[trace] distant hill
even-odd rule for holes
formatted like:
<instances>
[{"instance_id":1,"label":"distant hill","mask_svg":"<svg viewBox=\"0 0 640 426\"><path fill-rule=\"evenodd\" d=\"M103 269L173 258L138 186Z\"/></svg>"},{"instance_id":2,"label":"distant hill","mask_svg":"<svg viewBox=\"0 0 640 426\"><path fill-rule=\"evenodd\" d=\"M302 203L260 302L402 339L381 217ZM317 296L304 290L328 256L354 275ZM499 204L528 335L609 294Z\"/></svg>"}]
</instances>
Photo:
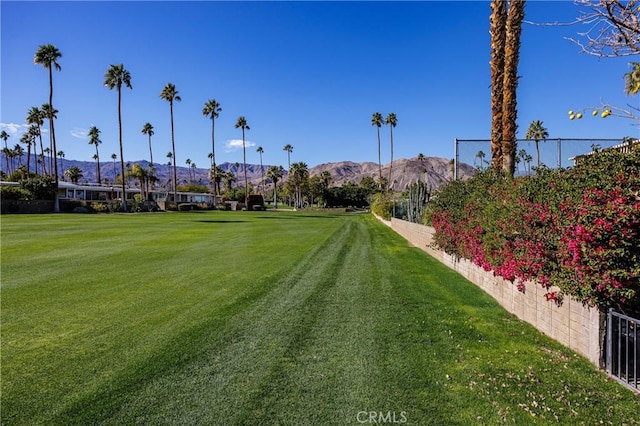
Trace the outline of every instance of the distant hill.
<instances>
[{"instance_id":1,"label":"distant hill","mask_svg":"<svg viewBox=\"0 0 640 426\"><path fill-rule=\"evenodd\" d=\"M449 159L434 157L426 157L421 161L417 158L393 160L392 175L393 188L397 190L404 190L407 186L420 180L429 184L434 188L438 187L452 179L451 163ZM377 181L379 175L378 164L373 162L365 162L359 163L347 161L319 164L309 169L310 175L318 175L324 171L328 171L331 175L331 186L341 186L346 183L360 184L363 178L370 177ZM177 166L177 177L180 184L191 182L209 185L208 168L190 168ZM94 183L96 179L96 162L61 159L57 164L64 170L75 166L82 170L83 176L81 183ZM120 169L120 163L110 161L100 163L101 178L112 182ZM172 180L172 166L155 163L156 175L159 179L159 184L163 185ZM219 165L224 171L231 171L236 175L237 181L234 186L243 187L243 164L237 166L233 163L226 162ZM256 187L260 184L262 177L260 165L252 164L247 164L247 180ZM476 171L472 166L463 163L459 165L459 175L463 178L470 176ZM146 169L150 163L145 160L125 163L131 165L137 163ZM382 174L384 178L388 178L390 165L386 164L382 168ZM0 164L4 170L5 165L4 156L0 155ZM263 165L264 175L271 165ZM33 169L34 157L31 162Z\"/></svg>"}]
</instances>

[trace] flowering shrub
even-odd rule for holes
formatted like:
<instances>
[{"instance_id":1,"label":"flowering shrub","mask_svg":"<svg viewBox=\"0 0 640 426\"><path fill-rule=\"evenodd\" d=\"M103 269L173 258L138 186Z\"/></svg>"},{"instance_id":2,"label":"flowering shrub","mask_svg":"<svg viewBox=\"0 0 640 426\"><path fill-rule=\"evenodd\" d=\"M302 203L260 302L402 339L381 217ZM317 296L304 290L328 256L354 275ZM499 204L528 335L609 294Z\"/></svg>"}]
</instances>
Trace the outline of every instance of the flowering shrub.
<instances>
[{"instance_id":1,"label":"flowering shrub","mask_svg":"<svg viewBox=\"0 0 640 426\"><path fill-rule=\"evenodd\" d=\"M615 306L623 311L640 309L640 149L627 154L607 150L584 158L574 168L555 170L539 168L535 176L510 178L494 170L479 172L470 180L456 182L441 189L431 203L428 219L435 229L435 244L449 254L471 260L477 265L515 283L521 291L525 291L525 281L534 280L547 289L554 285L577 300L603 307ZM563 295L548 291L547 300L557 300Z\"/></svg>"}]
</instances>

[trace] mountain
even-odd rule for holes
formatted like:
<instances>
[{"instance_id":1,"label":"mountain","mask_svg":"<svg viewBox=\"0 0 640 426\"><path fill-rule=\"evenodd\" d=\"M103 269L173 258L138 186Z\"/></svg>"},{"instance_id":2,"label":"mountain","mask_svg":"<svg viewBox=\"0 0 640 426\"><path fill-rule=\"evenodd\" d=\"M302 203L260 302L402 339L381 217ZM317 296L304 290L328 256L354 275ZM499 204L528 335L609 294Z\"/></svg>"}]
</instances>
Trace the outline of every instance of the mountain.
<instances>
[{"instance_id":1,"label":"mountain","mask_svg":"<svg viewBox=\"0 0 640 426\"><path fill-rule=\"evenodd\" d=\"M451 180L452 176L451 163L449 159L434 157L426 157L422 160L415 158L393 160L392 175L393 188L397 190L404 190L407 186L420 180L427 183L434 189ZM310 168L309 172L311 176L327 171L331 174L331 186L341 186L346 183L360 184L363 178L370 177L377 181L379 175L378 164L373 162L365 162L359 163L347 161L320 164ZM79 183L93 183L96 179L96 166L95 162L62 159L58 161L59 170L66 170L71 167L77 167L82 170L83 176ZM179 184L192 182L210 186L208 175L209 168L190 168L177 166L177 176ZM172 165L154 163L160 186L171 182L173 174ZM101 177L112 183L120 168L120 163L100 162ZM241 187L244 185L242 164L237 164L225 162L219 165L225 172L230 171L236 175L237 180L233 186ZM256 189L261 182L262 176L260 165L252 164L247 164L247 179ZM461 163L458 172L461 179L471 176L475 170L471 165ZM388 179L390 165L386 164L382 168L382 176ZM148 168L149 164L146 160L125 163L131 165L138 163L144 168ZM6 168L4 156L0 155L0 166ZM263 165L262 169L266 178L266 172L270 165ZM34 157L31 162L33 170Z\"/></svg>"}]
</instances>

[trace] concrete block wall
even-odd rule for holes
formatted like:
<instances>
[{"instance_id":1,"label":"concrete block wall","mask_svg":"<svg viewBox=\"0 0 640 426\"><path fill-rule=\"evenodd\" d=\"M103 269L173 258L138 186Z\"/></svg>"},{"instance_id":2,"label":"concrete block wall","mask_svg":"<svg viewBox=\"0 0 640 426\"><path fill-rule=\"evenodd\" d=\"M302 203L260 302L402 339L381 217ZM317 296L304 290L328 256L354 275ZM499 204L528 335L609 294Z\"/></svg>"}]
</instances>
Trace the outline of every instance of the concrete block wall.
<instances>
[{"instance_id":1,"label":"concrete block wall","mask_svg":"<svg viewBox=\"0 0 640 426\"><path fill-rule=\"evenodd\" d=\"M560 305L552 301L547 301L544 296L547 290L535 282L527 282L525 292L518 291L515 284L493 275L492 271L485 271L468 260L455 258L432 246L435 230L431 227L396 219L389 221L377 218L415 246L423 250L447 266L456 271L489 294L508 311L532 325L540 331L584 356L600 368L604 367L604 315L596 308L591 308L566 296Z\"/></svg>"}]
</instances>

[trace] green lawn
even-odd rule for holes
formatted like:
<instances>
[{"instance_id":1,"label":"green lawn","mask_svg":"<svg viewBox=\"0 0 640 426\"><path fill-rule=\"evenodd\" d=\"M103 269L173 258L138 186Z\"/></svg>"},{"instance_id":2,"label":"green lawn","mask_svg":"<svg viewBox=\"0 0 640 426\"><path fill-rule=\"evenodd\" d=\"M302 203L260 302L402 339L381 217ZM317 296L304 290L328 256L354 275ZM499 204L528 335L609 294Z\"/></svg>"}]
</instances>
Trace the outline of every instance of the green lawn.
<instances>
[{"instance_id":1,"label":"green lawn","mask_svg":"<svg viewBox=\"0 0 640 426\"><path fill-rule=\"evenodd\" d=\"M374 411L380 420L432 425L511 424L639 424L640 399L599 372L586 360L520 322L480 290L405 241L369 215L280 212L191 212L129 215L53 215L5 216L1 217L1 423L33 425L144 424L298 425L361 424Z\"/></svg>"}]
</instances>

